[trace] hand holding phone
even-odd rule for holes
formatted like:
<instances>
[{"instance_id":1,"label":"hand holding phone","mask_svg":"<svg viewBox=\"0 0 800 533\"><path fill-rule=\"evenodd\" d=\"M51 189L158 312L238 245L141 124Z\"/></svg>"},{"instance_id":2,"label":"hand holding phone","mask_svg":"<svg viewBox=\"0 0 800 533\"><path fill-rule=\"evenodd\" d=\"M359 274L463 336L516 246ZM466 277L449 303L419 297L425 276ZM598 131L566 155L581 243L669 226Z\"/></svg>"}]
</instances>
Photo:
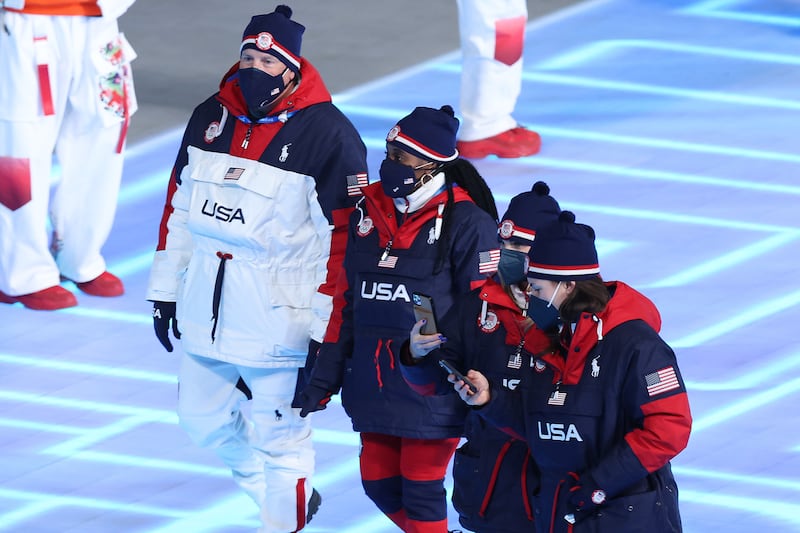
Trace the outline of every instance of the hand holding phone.
<instances>
[{"instance_id":1,"label":"hand holding phone","mask_svg":"<svg viewBox=\"0 0 800 533\"><path fill-rule=\"evenodd\" d=\"M443 359L439 359L439 365L449 373L447 374L452 374L459 380L464 382L469 389L473 394L477 394L478 390L476 386L465 376L461 372L456 369L447 361Z\"/></svg>"},{"instance_id":2,"label":"hand holding phone","mask_svg":"<svg viewBox=\"0 0 800 533\"><path fill-rule=\"evenodd\" d=\"M438 333L432 297L418 292L412 292L412 301L415 320L418 321L425 318L426 322L420 329L420 333L424 335L429 335Z\"/></svg>"}]
</instances>

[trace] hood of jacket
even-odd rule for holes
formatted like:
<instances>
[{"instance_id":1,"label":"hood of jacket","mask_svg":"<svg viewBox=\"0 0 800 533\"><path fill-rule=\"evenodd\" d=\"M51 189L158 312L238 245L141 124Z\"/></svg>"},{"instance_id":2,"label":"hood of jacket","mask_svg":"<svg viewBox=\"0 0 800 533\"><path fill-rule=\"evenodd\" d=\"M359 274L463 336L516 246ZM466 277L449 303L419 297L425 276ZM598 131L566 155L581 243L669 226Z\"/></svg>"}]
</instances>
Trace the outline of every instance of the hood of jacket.
<instances>
[{"instance_id":1,"label":"hood of jacket","mask_svg":"<svg viewBox=\"0 0 800 533\"><path fill-rule=\"evenodd\" d=\"M434 196L420 209L408 215L402 224L398 225L396 214L396 210L393 199L386 195L380 182L377 181L362 189L364 201L368 207L368 215L372 220L378 232L380 245L384 246L392 239L394 249L408 249L423 225L437 215L440 204L445 205L448 199L446 189ZM454 202L474 202L467 192L459 186L453 186ZM356 209L361 209L360 202Z\"/></svg>"},{"instance_id":2,"label":"hood of jacket","mask_svg":"<svg viewBox=\"0 0 800 533\"><path fill-rule=\"evenodd\" d=\"M597 314L583 313L579 319L569 347L566 361L560 356L550 356L545 358L548 362L561 369L561 381L566 385L576 384L580 381L589 353L608 333L621 324L635 320L642 320L659 333L661 325L661 319L659 311L651 300L625 283L618 281L604 283L612 295L605 309Z\"/></svg>"}]
</instances>

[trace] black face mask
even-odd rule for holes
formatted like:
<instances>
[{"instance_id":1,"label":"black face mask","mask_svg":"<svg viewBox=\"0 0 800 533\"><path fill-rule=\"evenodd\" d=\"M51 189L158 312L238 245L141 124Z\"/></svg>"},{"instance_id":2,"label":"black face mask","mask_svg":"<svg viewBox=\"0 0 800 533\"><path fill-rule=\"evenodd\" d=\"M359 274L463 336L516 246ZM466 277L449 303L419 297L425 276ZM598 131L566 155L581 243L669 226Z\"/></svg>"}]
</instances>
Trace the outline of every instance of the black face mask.
<instances>
[{"instance_id":1,"label":"black face mask","mask_svg":"<svg viewBox=\"0 0 800 533\"><path fill-rule=\"evenodd\" d=\"M271 106L286 87L283 79L283 75L287 69L280 74L274 76L256 68L239 69L239 84L250 114L256 118L261 118L265 117Z\"/></svg>"},{"instance_id":2,"label":"black face mask","mask_svg":"<svg viewBox=\"0 0 800 533\"><path fill-rule=\"evenodd\" d=\"M392 198L402 198L411 194L416 189L416 178L413 167L407 166L391 159L384 159L379 170L382 187L386 195Z\"/></svg>"},{"instance_id":3,"label":"black face mask","mask_svg":"<svg viewBox=\"0 0 800 533\"><path fill-rule=\"evenodd\" d=\"M514 285L526 280L528 257L527 253L511 249L501 248L499 261L497 269L501 282L507 286Z\"/></svg>"}]
</instances>

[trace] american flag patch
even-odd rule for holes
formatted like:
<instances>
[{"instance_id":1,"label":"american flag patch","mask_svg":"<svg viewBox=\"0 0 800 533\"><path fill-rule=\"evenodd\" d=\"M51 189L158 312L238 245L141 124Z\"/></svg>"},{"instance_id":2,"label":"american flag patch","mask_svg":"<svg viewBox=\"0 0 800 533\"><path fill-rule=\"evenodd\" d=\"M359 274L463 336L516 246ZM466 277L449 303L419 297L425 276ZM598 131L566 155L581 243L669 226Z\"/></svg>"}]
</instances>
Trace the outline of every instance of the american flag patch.
<instances>
[{"instance_id":1,"label":"american flag patch","mask_svg":"<svg viewBox=\"0 0 800 533\"><path fill-rule=\"evenodd\" d=\"M224 180L238 180L246 169L240 168L230 167L224 176Z\"/></svg>"},{"instance_id":2,"label":"american flag patch","mask_svg":"<svg viewBox=\"0 0 800 533\"><path fill-rule=\"evenodd\" d=\"M674 367L670 366L646 375L645 379L649 396L653 396L667 391L675 389L680 387Z\"/></svg>"},{"instance_id":3,"label":"american flag patch","mask_svg":"<svg viewBox=\"0 0 800 533\"><path fill-rule=\"evenodd\" d=\"M484 274L496 272L500 258L500 249L491 249L493 250L479 252L479 273Z\"/></svg>"},{"instance_id":4,"label":"american flag patch","mask_svg":"<svg viewBox=\"0 0 800 533\"><path fill-rule=\"evenodd\" d=\"M378 265L379 267L388 268L394 268L397 262L398 258L397 256L393 256L389 255L384 259L379 260Z\"/></svg>"},{"instance_id":5,"label":"american flag patch","mask_svg":"<svg viewBox=\"0 0 800 533\"><path fill-rule=\"evenodd\" d=\"M368 185L368 180L367 173L361 173L353 175L347 175L347 188L348 196L360 196L362 193L361 188Z\"/></svg>"},{"instance_id":6,"label":"american flag patch","mask_svg":"<svg viewBox=\"0 0 800 533\"><path fill-rule=\"evenodd\" d=\"M566 392L554 391L549 398L547 403L550 405L563 406L565 402L566 396Z\"/></svg>"}]
</instances>

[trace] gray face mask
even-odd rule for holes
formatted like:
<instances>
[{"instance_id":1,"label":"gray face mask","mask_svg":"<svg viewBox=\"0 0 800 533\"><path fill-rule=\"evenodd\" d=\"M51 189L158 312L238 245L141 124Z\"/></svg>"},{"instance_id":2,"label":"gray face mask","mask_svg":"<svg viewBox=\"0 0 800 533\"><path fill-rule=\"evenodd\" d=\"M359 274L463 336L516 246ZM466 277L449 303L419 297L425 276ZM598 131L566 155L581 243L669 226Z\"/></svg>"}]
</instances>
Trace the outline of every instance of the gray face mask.
<instances>
[{"instance_id":1,"label":"gray face mask","mask_svg":"<svg viewBox=\"0 0 800 533\"><path fill-rule=\"evenodd\" d=\"M497 269L502 285L509 286L517 284L525 280L527 271L528 257L527 253L516 250L505 248L501 248L499 261Z\"/></svg>"}]
</instances>

